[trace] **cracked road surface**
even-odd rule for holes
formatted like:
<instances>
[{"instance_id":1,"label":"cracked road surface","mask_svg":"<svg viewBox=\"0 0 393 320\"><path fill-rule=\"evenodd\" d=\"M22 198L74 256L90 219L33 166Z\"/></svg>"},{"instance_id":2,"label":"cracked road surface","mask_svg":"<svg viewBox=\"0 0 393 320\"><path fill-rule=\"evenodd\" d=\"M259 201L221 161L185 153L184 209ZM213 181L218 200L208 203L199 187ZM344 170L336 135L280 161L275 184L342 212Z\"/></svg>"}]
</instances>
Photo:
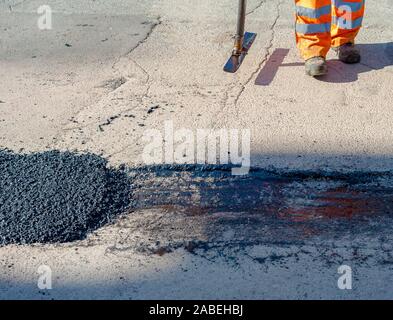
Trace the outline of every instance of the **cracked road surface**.
<instances>
[{"instance_id":1,"label":"cracked road surface","mask_svg":"<svg viewBox=\"0 0 393 320\"><path fill-rule=\"evenodd\" d=\"M294 44L293 1L249 0L246 30L258 32L258 37L240 71L236 75L224 74L222 68L230 52L236 19L237 1L146 0L46 1L53 11L53 30L39 30L37 8L43 4L40 0L1 0L0 5L1 32L0 37L0 146L18 152L46 151L55 149L94 153L107 159L113 166L124 164L131 168L142 166L143 134L147 128L163 130L165 120L173 120L175 128L199 129L204 128L246 128L251 130L251 163L254 168L274 170L286 174L297 172L333 172L336 177L353 172L382 172L389 175L393 167L393 132L391 128L393 92L393 25L391 0L368 0L364 26L358 41L363 54L362 64L347 67L330 56L328 76L322 80L309 79L305 74ZM303 193L295 194L306 184L307 195L315 195L304 180L290 186L291 196L282 193L283 199L300 201L301 213L297 201L293 202L280 212L285 222L281 227L267 218L268 208L262 206L264 212L252 226L250 214L238 207L233 211L222 205L218 211L208 207L159 204L137 208L113 224L98 230L83 241L63 244L12 245L0 247L0 298L228 298L392 298L392 245L390 233L390 181L380 196L371 196L366 203L350 190L331 187L322 197L334 207L345 208L334 215L325 204L320 210L308 205L308 199ZM198 191L197 185L185 172L186 177L168 176L165 184L158 176L145 177L154 195L183 180ZM353 268L353 290L345 291L337 289L338 267L344 263ZM36 288L39 265L49 265L53 273L53 290L43 291ZM200 204L200 194L191 189L187 202ZM312 220L306 229L302 223L287 217ZM345 216L349 212L367 211L366 215ZM377 202L379 214L369 216ZM371 179L369 187L383 182ZM259 182L251 177L252 186ZM323 216L323 221L313 218Z\"/></svg>"}]
</instances>

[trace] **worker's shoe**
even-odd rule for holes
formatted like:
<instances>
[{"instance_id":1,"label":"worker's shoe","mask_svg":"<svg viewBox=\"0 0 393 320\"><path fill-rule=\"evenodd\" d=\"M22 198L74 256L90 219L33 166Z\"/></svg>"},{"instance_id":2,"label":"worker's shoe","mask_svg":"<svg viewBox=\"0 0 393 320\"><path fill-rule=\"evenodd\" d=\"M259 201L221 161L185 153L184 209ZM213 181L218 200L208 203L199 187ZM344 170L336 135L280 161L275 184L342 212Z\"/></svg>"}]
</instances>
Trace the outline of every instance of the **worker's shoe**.
<instances>
[{"instance_id":1,"label":"worker's shoe","mask_svg":"<svg viewBox=\"0 0 393 320\"><path fill-rule=\"evenodd\" d=\"M327 74L328 69L327 66L325 58L318 56L320 57L314 57L307 60L306 60L305 64L305 68L306 74L314 77L321 76Z\"/></svg>"},{"instance_id":2,"label":"worker's shoe","mask_svg":"<svg viewBox=\"0 0 393 320\"><path fill-rule=\"evenodd\" d=\"M339 60L345 63L350 64L359 63L361 60L361 56L359 51L353 43L347 43L343 45L338 47L333 48L333 50L337 53Z\"/></svg>"}]
</instances>

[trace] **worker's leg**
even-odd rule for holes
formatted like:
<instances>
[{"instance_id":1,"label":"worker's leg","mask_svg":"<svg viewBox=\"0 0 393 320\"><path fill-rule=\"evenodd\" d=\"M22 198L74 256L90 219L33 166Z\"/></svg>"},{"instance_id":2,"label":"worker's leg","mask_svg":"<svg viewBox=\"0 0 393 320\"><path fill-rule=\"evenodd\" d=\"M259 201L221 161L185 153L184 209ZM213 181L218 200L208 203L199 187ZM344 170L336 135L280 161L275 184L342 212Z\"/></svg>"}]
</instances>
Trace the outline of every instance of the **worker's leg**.
<instances>
[{"instance_id":1,"label":"worker's leg","mask_svg":"<svg viewBox=\"0 0 393 320\"><path fill-rule=\"evenodd\" d=\"M331 46L331 38L332 0L295 0L296 8L296 38L298 47L304 60L319 56L325 58Z\"/></svg>"},{"instance_id":2,"label":"worker's leg","mask_svg":"<svg viewBox=\"0 0 393 320\"><path fill-rule=\"evenodd\" d=\"M365 0L333 0L332 16L332 27L331 31L332 41L331 40L332 47L338 47L343 45L347 43L354 43L355 38L359 31L362 23L364 13L365 5Z\"/></svg>"}]
</instances>

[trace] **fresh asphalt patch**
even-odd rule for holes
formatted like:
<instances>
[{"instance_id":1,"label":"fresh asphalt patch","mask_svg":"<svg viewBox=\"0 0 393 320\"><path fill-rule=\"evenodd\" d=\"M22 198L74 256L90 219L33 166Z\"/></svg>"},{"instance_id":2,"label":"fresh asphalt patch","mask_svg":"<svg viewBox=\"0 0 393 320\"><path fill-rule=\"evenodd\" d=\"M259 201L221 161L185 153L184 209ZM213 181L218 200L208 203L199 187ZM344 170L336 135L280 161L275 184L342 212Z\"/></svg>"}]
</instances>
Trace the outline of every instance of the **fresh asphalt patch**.
<instances>
[{"instance_id":1,"label":"fresh asphalt patch","mask_svg":"<svg viewBox=\"0 0 393 320\"><path fill-rule=\"evenodd\" d=\"M114 221L120 215L136 210L157 208L191 217L210 217L216 214L217 220L213 225L210 239L214 238L220 228L230 228L234 233L239 228L239 241L248 242L253 237L259 241L296 241L309 234L323 234L329 239L338 235L371 234L380 236L390 234L392 224L391 205L393 201L393 176L388 173L349 173L298 172L286 173L255 169L245 176L231 176L231 168L220 166L152 166L132 168L111 168L106 160L97 155L55 151L27 154L17 154L7 150L0 150L0 245L43 243L61 243L85 239L89 233ZM182 228L173 221L169 228ZM249 239L244 239L244 231L247 227Z\"/></svg>"},{"instance_id":2,"label":"fresh asphalt patch","mask_svg":"<svg viewBox=\"0 0 393 320\"><path fill-rule=\"evenodd\" d=\"M0 150L0 245L17 244L67 242L85 238L88 233L110 222L119 214L125 211L129 203L130 185L126 175L122 171L108 168L106 161L98 156L90 154L74 154L67 152L63 153L56 151L28 154L18 154L5 150Z\"/></svg>"}]
</instances>

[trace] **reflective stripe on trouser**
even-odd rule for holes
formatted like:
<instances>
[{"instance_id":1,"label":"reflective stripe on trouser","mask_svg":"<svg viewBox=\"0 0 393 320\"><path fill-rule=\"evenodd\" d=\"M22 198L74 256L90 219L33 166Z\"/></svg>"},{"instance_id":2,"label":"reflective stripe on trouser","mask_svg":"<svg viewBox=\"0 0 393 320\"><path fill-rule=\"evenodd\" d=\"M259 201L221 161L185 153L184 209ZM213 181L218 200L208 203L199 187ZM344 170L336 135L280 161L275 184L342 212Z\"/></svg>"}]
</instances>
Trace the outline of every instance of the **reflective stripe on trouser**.
<instances>
[{"instance_id":1,"label":"reflective stripe on trouser","mask_svg":"<svg viewBox=\"0 0 393 320\"><path fill-rule=\"evenodd\" d=\"M353 42L361 26L364 13L365 4L365 0L295 0L296 8L296 40L302 56L306 60L312 57L319 56L326 57L331 46L336 47L349 42Z\"/></svg>"}]
</instances>

